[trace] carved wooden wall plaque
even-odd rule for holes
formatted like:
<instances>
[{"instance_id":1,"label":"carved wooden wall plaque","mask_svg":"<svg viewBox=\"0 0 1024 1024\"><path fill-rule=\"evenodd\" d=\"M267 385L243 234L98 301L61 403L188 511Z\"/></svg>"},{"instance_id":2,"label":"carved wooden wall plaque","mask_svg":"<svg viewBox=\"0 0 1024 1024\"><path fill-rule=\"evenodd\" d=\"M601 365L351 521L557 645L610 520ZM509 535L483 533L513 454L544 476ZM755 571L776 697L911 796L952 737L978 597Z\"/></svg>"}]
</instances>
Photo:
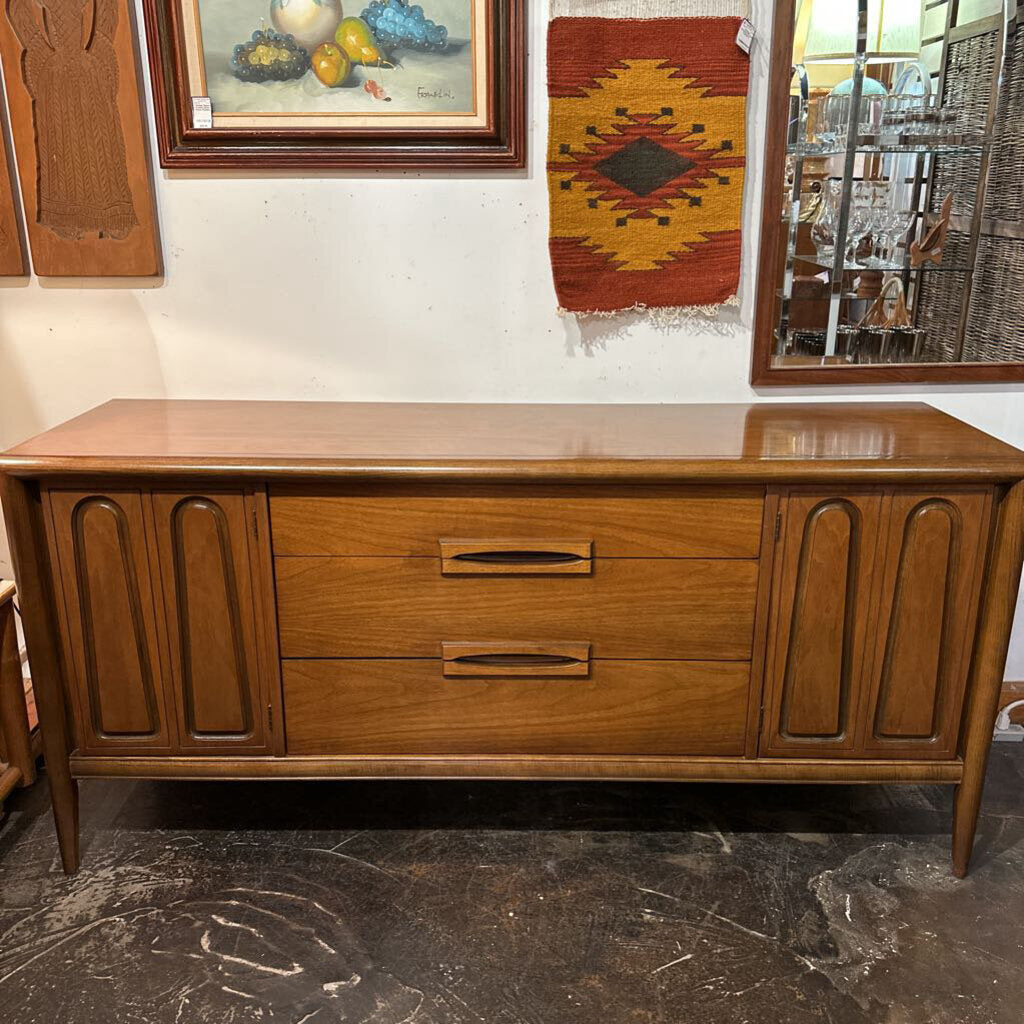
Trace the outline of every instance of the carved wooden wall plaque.
<instances>
[{"instance_id":1,"label":"carved wooden wall plaque","mask_svg":"<svg viewBox=\"0 0 1024 1024\"><path fill-rule=\"evenodd\" d=\"M0 102L0 276L21 276L27 273L27 268L17 213L18 204L14 193L13 158L3 126L3 106Z\"/></svg>"},{"instance_id":2,"label":"carved wooden wall plaque","mask_svg":"<svg viewBox=\"0 0 1024 1024\"><path fill-rule=\"evenodd\" d=\"M126 0L5 0L0 20L0 43L28 233L35 271L41 276L149 276L160 272L160 256L151 178L142 125L132 18Z\"/></svg>"}]
</instances>

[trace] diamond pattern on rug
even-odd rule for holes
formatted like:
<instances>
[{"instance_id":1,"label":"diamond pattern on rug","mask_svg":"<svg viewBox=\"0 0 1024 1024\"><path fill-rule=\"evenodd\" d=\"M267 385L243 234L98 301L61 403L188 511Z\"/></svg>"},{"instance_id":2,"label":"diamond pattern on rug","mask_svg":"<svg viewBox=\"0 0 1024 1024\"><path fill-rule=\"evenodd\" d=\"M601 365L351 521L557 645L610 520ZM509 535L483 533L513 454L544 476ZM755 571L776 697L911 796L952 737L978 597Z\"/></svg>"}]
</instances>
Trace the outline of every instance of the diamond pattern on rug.
<instances>
[{"instance_id":1,"label":"diamond pattern on rug","mask_svg":"<svg viewBox=\"0 0 1024 1024\"><path fill-rule=\"evenodd\" d=\"M595 169L607 178L638 196L644 197L683 174L695 165L694 161L678 154L645 136L641 136L627 143L593 165Z\"/></svg>"}]
</instances>

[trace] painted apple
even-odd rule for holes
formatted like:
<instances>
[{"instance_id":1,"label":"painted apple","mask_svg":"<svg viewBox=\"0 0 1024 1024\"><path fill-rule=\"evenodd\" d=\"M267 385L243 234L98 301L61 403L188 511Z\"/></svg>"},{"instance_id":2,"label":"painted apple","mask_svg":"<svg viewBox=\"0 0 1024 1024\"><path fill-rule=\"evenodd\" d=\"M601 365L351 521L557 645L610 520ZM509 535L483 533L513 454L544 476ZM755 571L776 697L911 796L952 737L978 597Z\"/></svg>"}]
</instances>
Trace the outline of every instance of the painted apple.
<instances>
[{"instance_id":1,"label":"painted apple","mask_svg":"<svg viewBox=\"0 0 1024 1024\"><path fill-rule=\"evenodd\" d=\"M351 70L352 65L346 53L338 46L332 43L323 43L316 48L311 56L311 63L312 69L318 80L326 86L331 87L342 85L346 80Z\"/></svg>"},{"instance_id":2,"label":"painted apple","mask_svg":"<svg viewBox=\"0 0 1024 1024\"><path fill-rule=\"evenodd\" d=\"M320 43L333 40L336 29L343 16L341 0L271 0L270 14L273 25L279 32L292 35L298 44L311 53Z\"/></svg>"}]
</instances>

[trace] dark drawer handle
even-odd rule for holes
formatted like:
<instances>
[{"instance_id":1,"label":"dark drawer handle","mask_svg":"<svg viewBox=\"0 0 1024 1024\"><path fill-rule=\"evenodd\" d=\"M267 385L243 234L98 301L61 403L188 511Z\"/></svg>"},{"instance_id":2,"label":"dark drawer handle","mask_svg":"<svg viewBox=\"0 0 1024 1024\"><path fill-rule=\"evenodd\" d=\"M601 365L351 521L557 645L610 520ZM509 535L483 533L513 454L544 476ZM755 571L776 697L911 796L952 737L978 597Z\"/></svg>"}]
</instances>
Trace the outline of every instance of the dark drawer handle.
<instances>
[{"instance_id":1,"label":"dark drawer handle","mask_svg":"<svg viewBox=\"0 0 1024 1024\"><path fill-rule=\"evenodd\" d=\"M486 574L503 575L529 575L588 574L592 572L592 541L563 538L506 538L488 539L440 540L441 574L460 575Z\"/></svg>"},{"instance_id":2,"label":"dark drawer handle","mask_svg":"<svg viewBox=\"0 0 1024 1024\"><path fill-rule=\"evenodd\" d=\"M462 655L451 660L456 664L513 667L540 667L576 665L584 663L584 659L563 655L524 653L496 653L488 654Z\"/></svg>"},{"instance_id":3,"label":"dark drawer handle","mask_svg":"<svg viewBox=\"0 0 1024 1024\"><path fill-rule=\"evenodd\" d=\"M556 676L587 676L590 672L590 643L583 641L538 642L521 640L505 641L488 640L480 642L442 642L442 669L445 676L547 677Z\"/></svg>"},{"instance_id":4,"label":"dark drawer handle","mask_svg":"<svg viewBox=\"0 0 1024 1024\"><path fill-rule=\"evenodd\" d=\"M498 551L465 552L452 556L452 561L486 564L509 565L543 565L566 564L587 561L583 556L570 552L527 550Z\"/></svg>"}]
</instances>

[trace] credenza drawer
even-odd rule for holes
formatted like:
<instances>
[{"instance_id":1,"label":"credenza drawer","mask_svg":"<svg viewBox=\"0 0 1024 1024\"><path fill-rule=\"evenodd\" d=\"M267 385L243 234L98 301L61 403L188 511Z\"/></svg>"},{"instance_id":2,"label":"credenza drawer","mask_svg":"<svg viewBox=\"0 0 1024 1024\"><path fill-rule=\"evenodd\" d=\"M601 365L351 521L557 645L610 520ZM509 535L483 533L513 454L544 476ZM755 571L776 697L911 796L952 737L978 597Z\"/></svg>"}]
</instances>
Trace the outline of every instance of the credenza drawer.
<instances>
[{"instance_id":1,"label":"credenza drawer","mask_svg":"<svg viewBox=\"0 0 1024 1024\"><path fill-rule=\"evenodd\" d=\"M285 660L283 670L287 747L289 754L418 753L466 753L743 755L750 664L727 662L647 661L595 661L586 677L529 678L490 676L483 678L445 677L440 660L352 660Z\"/></svg>"},{"instance_id":2,"label":"credenza drawer","mask_svg":"<svg viewBox=\"0 0 1024 1024\"><path fill-rule=\"evenodd\" d=\"M485 539L505 537L528 538L575 538L592 543L595 557L679 557L756 558L759 552L764 488L736 488L723 490L671 487L624 490L591 486L585 495L550 492L526 495L430 494L400 492L382 496L333 496L274 493L270 500L274 552L278 555L410 555L437 556L439 541L446 538Z\"/></svg>"},{"instance_id":3,"label":"credenza drawer","mask_svg":"<svg viewBox=\"0 0 1024 1024\"><path fill-rule=\"evenodd\" d=\"M595 559L589 573L554 575L443 575L439 559L374 557L295 557L275 559L281 651L282 657L439 657L443 641L517 640L538 642L586 641L596 658L748 660L751 655L758 564L748 560L654 559Z\"/></svg>"}]
</instances>

